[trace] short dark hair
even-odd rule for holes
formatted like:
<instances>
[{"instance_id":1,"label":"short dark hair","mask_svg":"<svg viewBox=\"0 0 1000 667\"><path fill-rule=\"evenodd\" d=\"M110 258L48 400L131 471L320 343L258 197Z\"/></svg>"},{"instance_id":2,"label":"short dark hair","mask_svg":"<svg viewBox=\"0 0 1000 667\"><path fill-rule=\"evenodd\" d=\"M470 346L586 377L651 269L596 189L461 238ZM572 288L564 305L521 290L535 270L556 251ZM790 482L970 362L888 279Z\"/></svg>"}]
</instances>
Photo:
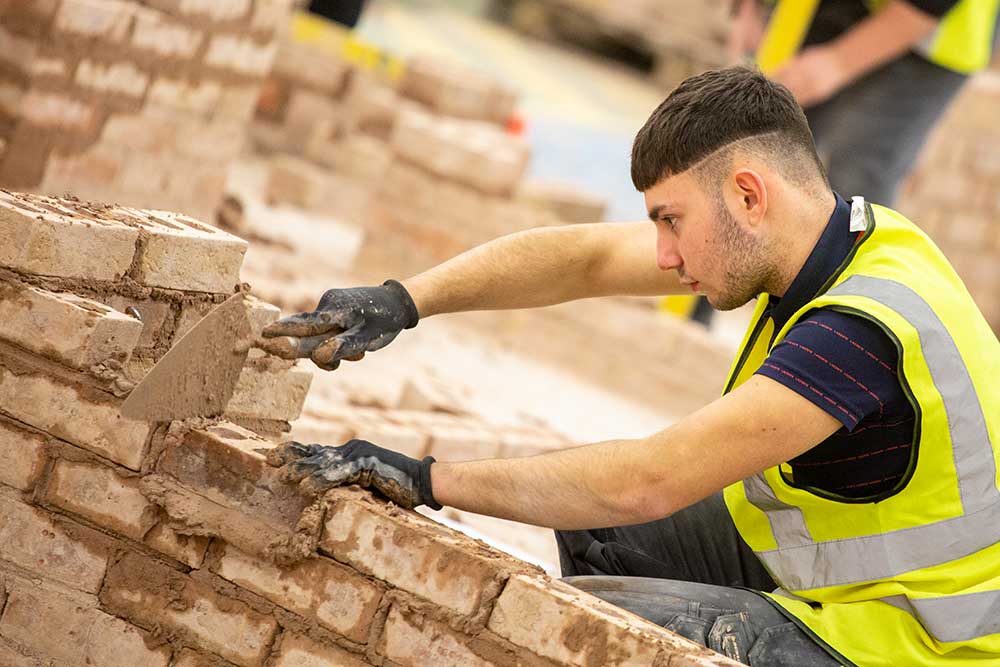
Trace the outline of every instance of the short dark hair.
<instances>
[{"instance_id":1,"label":"short dark hair","mask_svg":"<svg viewBox=\"0 0 1000 667\"><path fill-rule=\"evenodd\" d=\"M663 178L684 172L714 153L738 141L755 138L751 143L757 151L765 151L781 174L795 183L814 182L818 176L826 184L825 171L817 154L810 129L803 111L787 88L769 79L757 70L742 66L709 71L690 77L679 84L651 115L634 140L632 151L631 173L634 186L641 192L649 189Z\"/></svg>"}]
</instances>

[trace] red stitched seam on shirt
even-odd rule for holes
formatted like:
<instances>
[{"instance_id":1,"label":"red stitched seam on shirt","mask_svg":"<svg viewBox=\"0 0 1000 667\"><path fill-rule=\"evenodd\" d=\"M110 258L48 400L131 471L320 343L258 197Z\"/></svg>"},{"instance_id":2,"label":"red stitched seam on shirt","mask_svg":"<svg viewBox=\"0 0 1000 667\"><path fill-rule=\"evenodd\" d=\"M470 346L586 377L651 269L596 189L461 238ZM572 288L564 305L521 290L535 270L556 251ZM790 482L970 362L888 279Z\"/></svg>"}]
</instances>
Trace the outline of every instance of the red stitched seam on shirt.
<instances>
[{"instance_id":1,"label":"red stitched seam on shirt","mask_svg":"<svg viewBox=\"0 0 1000 667\"><path fill-rule=\"evenodd\" d=\"M896 422L885 424L875 423L877 424L871 424L857 429L852 432L846 434L845 437L851 437L867 430L877 428L892 428L913 421L909 419L904 419Z\"/></svg>"},{"instance_id":2,"label":"red stitched seam on shirt","mask_svg":"<svg viewBox=\"0 0 1000 667\"><path fill-rule=\"evenodd\" d=\"M901 449L907 449L911 447L913 443L907 443L889 447L879 450L845 458L828 461L824 461L801 463L794 463L793 467L811 467L836 464L858 460Z\"/></svg>"},{"instance_id":3,"label":"red stitched seam on shirt","mask_svg":"<svg viewBox=\"0 0 1000 667\"><path fill-rule=\"evenodd\" d=\"M789 340L785 340L784 343L800 349L811 354L839 372L845 377L854 383L878 402L879 406L879 417L883 416L884 410L884 404L880 397L848 373L830 363L829 361L809 348L794 341Z\"/></svg>"},{"instance_id":4,"label":"red stitched seam on shirt","mask_svg":"<svg viewBox=\"0 0 1000 667\"><path fill-rule=\"evenodd\" d=\"M905 473L899 473L901 474L894 475L877 480L862 482L844 486L833 487L837 489L847 489L873 485L896 479L902 478Z\"/></svg>"},{"instance_id":5,"label":"red stitched seam on shirt","mask_svg":"<svg viewBox=\"0 0 1000 667\"><path fill-rule=\"evenodd\" d=\"M857 421L858 419L856 416L831 398L827 396L822 392L805 381L784 369L778 367L766 361L763 366L773 369L791 378L806 387L849 416L852 420Z\"/></svg>"},{"instance_id":6,"label":"red stitched seam on shirt","mask_svg":"<svg viewBox=\"0 0 1000 667\"><path fill-rule=\"evenodd\" d=\"M828 331L833 333L862 351L873 360L880 364L882 366L888 371L895 374L895 371L886 363L852 339L841 332L832 328L827 325L811 320L804 320L804 323L820 326Z\"/></svg>"}]
</instances>

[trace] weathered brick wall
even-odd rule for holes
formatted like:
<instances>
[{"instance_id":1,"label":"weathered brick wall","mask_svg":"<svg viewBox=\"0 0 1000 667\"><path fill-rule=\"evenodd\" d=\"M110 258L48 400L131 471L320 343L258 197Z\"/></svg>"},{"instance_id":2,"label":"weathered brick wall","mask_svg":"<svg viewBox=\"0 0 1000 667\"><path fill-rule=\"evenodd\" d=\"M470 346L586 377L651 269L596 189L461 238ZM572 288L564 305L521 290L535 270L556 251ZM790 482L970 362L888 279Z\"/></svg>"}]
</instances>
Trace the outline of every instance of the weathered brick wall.
<instances>
[{"instance_id":1,"label":"weathered brick wall","mask_svg":"<svg viewBox=\"0 0 1000 667\"><path fill-rule=\"evenodd\" d=\"M57 195L72 193L82 198L120 202L135 206L181 211L208 220L222 198L227 166L241 149L263 77L269 72L277 46L275 33L287 19L290 0L6 0L0 8L0 186Z\"/></svg>"},{"instance_id":2,"label":"weathered brick wall","mask_svg":"<svg viewBox=\"0 0 1000 667\"><path fill-rule=\"evenodd\" d=\"M899 209L927 232L950 259L996 332L1000 330L1000 127L997 123L997 112L1000 107L1000 68L996 66L971 78L930 137L912 174L904 184L900 196Z\"/></svg>"},{"instance_id":3,"label":"weathered brick wall","mask_svg":"<svg viewBox=\"0 0 1000 667\"><path fill-rule=\"evenodd\" d=\"M0 192L0 457L0 663L6 667L92 666L107 667L196 667L409 666L732 665L727 660L545 576L532 567L414 513L383 503L356 489L339 490L319 499L304 497L265 461L274 442L229 421L202 419L161 425L129 420L118 414L123 395L178 334L179 326L235 289L245 243L187 217ZM298 413L291 401L276 413L258 383L249 383L243 402L250 415L274 426ZM442 400L431 391L415 392L400 405L431 407ZM274 318L274 309L256 303L251 314L256 327ZM369 428L361 410L341 414L344 427ZM288 382L294 370L270 371L274 383ZM258 353L247 366L258 371L265 359ZM142 320L119 310L136 307Z\"/></svg>"}]
</instances>

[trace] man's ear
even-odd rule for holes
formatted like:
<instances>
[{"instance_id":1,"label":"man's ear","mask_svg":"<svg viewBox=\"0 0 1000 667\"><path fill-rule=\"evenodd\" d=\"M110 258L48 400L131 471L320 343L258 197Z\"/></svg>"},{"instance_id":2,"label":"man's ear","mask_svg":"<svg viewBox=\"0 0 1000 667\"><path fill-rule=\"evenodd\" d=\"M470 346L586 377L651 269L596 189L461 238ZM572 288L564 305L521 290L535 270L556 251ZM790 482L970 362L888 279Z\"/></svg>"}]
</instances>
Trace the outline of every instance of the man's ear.
<instances>
[{"instance_id":1,"label":"man's ear","mask_svg":"<svg viewBox=\"0 0 1000 667\"><path fill-rule=\"evenodd\" d=\"M732 174L731 182L736 201L736 218L752 227L758 227L763 221L768 205L767 189L763 178L758 171L748 168L740 168Z\"/></svg>"}]
</instances>

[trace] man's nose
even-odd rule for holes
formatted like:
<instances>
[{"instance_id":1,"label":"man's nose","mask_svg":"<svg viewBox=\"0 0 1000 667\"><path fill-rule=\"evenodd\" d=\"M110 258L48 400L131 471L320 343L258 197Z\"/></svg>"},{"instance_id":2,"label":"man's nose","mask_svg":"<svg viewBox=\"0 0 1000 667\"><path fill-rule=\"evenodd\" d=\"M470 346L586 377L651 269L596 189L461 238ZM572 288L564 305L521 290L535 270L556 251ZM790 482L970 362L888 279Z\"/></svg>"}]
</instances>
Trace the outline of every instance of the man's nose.
<instances>
[{"instance_id":1,"label":"man's nose","mask_svg":"<svg viewBox=\"0 0 1000 667\"><path fill-rule=\"evenodd\" d=\"M683 262L678 252L676 242L666 234L661 232L657 238L657 264L660 269L665 271L679 268Z\"/></svg>"}]
</instances>

